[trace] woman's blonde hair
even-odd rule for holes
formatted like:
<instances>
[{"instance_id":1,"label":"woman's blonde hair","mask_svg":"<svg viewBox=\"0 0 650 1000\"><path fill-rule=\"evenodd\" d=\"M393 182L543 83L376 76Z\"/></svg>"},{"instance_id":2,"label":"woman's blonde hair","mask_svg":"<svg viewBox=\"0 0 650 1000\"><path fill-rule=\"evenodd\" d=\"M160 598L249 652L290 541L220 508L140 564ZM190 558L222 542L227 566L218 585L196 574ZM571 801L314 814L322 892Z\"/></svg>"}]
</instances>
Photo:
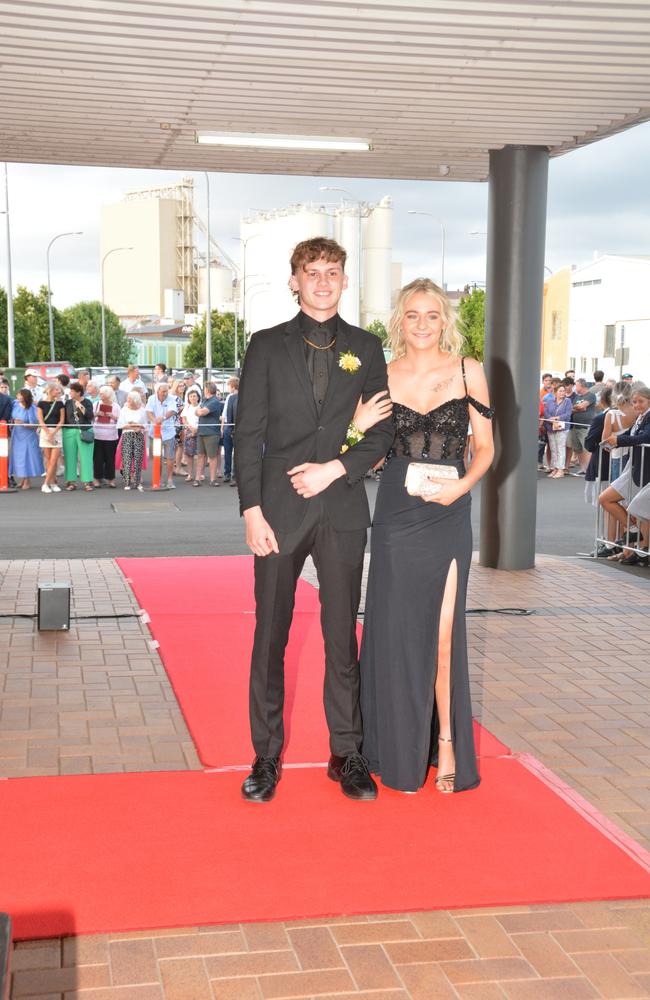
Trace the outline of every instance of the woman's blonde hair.
<instances>
[{"instance_id":1,"label":"woman's blonde hair","mask_svg":"<svg viewBox=\"0 0 650 1000\"><path fill-rule=\"evenodd\" d=\"M440 341L440 350L457 358L461 354L463 343L463 338L457 327L456 313L445 291L430 279L426 278L418 278L406 285L400 290L395 307L389 321L388 336L388 344L395 359L405 355L405 346L401 326L409 298L414 294L421 292L435 297L439 301L443 325Z\"/></svg>"},{"instance_id":2,"label":"woman's blonde hair","mask_svg":"<svg viewBox=\"0 0 650 1000\"><path fill-rule=\"evenodd\" d=\"M171 382L170 391L172 395L179 395L180 386L183 384L181 379L175 379Z\"/></svg>"}]
</instances>

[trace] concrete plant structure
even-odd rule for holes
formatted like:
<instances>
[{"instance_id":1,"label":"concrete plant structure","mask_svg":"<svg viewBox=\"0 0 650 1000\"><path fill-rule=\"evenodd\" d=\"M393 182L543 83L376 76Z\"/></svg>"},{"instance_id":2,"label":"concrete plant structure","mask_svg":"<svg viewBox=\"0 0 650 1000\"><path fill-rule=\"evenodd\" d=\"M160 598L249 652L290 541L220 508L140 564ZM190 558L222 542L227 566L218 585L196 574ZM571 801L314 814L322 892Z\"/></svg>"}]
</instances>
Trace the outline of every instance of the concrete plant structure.
<instances>
[{"instance_id":1,"label":"concrete plant structure","mask_svg":"<svg viewBox=\"0 0 650 1000\"><path fill-rule=\"evenodd\" d=\"M244 218L241 225L241 241L246 253L242 253L240 310L249 332L281 322L296 309L296 303L288 288L289 262L292 251L298 242L316 236L335 238L347 251L346 273L348 277L348 287L343 294L340 306L341 316L352 324L364 326L376 319L386 323L390 314L394 280L401 277L401 269L392 263L392 201L386 197L378 204L347 202L334 206L317 203L296 204L280 209L256 212Z\"/></svg>"}]
</instances>

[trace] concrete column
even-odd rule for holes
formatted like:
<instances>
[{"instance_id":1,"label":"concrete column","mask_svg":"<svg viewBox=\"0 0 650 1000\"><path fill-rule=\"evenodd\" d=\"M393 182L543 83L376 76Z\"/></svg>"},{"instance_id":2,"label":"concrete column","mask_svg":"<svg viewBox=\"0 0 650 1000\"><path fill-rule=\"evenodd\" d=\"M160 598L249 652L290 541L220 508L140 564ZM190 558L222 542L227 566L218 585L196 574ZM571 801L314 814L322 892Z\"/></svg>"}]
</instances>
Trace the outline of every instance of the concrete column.
<instances>
[{"instance_id":1,"label":"concrete column","mask_svg":"<svg viewBox=\"0 0 650 1000\"><path fill-rule=\"evenodd\" d=\"M540 368L548 162L548 150L544 147L513 146L490 152L486 301L485 368L495 415L495 461L482 484L480 562L482 566L510 570L528 569L535 565L538 399Z\"/></svg>"}]
</instances>

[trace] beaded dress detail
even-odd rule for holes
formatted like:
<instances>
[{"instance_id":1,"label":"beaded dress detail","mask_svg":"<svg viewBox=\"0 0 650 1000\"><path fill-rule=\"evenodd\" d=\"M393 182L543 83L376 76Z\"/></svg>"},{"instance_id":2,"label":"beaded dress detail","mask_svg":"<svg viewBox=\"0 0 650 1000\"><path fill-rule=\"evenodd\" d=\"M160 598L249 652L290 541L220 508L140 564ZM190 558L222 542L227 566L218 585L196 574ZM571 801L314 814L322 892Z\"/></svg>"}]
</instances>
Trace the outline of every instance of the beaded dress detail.
<instances>
[{"instance_id":1,"label":"beaded dress detail","mask_svg":"<svg viewBox=\"0 0 650 1000\"><path fill-rule=\"evenodd\" d=\"M439 460L450 459L463 460L469 428L469 406L472 405L481 415L490 419L494 416L494 411L466 393L463 397L450 399L425 414L419 412L399 403L394 403L393 412L396 434L393 445L388 455L388 459L397 456L411 458L416 461L423 459ZM461 365L465 387L467 390L464 358Z\"/></svg>"},{"instance_id":2,"label":"beaded dress detail","mask_svg":"<svg viewBox=\"0 0 650 1000\"><path fill-rule=\"evenodd\" d=\"M447 506L408 495L405 486L406 472L411 461L454 465L462 478L471 406L484 417L492 418L493 410L467 394L464 360L461 367L466 391L465 397L452 398L425 414L398 403L392 404L396 433L380 482L374 516L371 541L372 555L368 580L361 658L361 705L364 734L363 750L371 770L379 776L383 784L404 791L415 791L426 782L430 764L437 764L439 725L435 689L441 608L451 565L456 564L456 587L450 671L450 721L455 763L455 792L476 787L480 780L476 764L468 670L465 617L466 591L472 552L471 497L468 492Z\"/></svg>"}]
</instances>

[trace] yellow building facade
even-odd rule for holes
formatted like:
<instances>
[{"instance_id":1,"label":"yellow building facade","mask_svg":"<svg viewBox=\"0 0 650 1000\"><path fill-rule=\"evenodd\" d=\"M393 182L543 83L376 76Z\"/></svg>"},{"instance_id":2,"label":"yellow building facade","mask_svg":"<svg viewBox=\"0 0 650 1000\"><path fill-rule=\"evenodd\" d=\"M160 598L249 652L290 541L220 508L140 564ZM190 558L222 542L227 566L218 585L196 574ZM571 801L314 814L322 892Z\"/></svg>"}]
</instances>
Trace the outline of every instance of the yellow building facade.
<instances>
[{"instance_id":1,"label":"yellow building facade","mask_svg":"<svg viewBox=\"0 0 650 1000\"><path fill-rule=\"evenodd\" d=\"M569 316L572 268L567 266L553 274L544 284L542 331L541 370L562 376L568 367L569 325Z\"/></svg>"}]
</instances>

